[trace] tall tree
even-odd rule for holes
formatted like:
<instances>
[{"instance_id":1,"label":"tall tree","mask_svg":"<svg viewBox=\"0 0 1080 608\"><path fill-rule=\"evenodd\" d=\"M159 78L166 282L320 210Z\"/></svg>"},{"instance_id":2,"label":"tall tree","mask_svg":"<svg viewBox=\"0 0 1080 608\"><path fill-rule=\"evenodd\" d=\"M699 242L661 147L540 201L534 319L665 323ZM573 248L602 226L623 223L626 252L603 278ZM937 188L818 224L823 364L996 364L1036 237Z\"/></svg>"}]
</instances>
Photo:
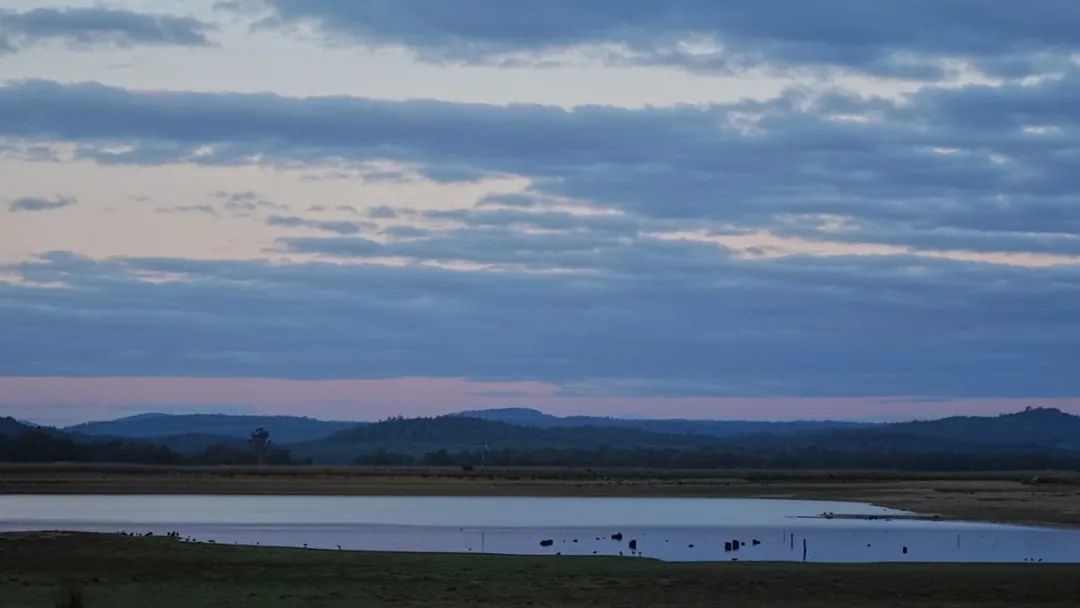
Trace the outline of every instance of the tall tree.
<instances>
[{"instance_id":1,"label":"tall tree","mask_svg":"<svg viewBox=\"0 0 1080 608\"><path fill-rule=\"evenodd\" d=\"M252 432L249 440L249 444L253 450L257 464L262 465L269 450L270 442L270 437L269 432L262 427L259 427Z\"/></svg>"}]
</instances>

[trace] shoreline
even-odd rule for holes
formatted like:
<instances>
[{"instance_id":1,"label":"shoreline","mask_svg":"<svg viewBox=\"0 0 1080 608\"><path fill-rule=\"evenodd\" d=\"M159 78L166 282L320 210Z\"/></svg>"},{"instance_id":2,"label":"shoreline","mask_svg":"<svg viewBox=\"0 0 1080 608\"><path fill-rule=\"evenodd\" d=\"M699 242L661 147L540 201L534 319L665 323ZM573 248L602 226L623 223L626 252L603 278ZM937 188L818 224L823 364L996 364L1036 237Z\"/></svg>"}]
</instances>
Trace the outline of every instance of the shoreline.
<instances>
[{"instance_id":1,"label":"shoreline","mask_svg":"<svg viewBox=\"0 0 1080 608\"><path fill-rule=\"evenodd\" d=\"M964 522L943 522L933 527L821 525L745 524L676 526L670 525L504 525L480 526L330 523L260 524L40 522L0 527L0 535L14 533L63 534L96 533L142 538L176 538L183 542L227 546L267 547L388 553L525 556L629 557L654 559L670 563L707 563L742 562L855 564L888 563L991 564L1054 563L1080 565L1080 531Z\"/></svg>"},{"instance_id":2,"label":"shoreline","mask_svg":"<svg viewBox=\"0 0 1080 608\"><path fill-rule=\"evenodd\" d=\"M948 472L942 473L874 471L694 471L554 469L490 469L468 472L455 468L326 467L159 467L120 465L0 465L0 494L72 495L77 494L147 494L387 496L463 496L751 498L851 501L906 511L919 516L985 522L1080 527L1080 472Z\"/></svg>"}]
</instances>

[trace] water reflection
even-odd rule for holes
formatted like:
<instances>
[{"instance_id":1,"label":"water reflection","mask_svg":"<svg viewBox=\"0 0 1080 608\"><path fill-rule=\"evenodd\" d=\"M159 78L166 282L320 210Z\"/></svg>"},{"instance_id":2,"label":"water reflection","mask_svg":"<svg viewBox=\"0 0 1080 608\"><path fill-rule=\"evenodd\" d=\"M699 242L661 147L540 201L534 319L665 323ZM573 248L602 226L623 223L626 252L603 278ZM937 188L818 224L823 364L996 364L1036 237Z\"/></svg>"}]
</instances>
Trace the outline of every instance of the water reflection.
<instances>
[{"instance_id":1,"label":"water reflection","mask_svg":"<svg viewBox=\"0 0 1080 608\"><path fill-rule=\"evenodd\" d=\"M617 555L679 561L713 561L717 560L843 562L902 561L1080 562L1080 531L980 523L904 519L905 513L865 504L821 501L730 499L277 496L8 496L0 496L0 530L70 530L164 534L175 531L183 538L204 542L357 550L424 551L558 555Z\"/></svg>"}]
</instances>

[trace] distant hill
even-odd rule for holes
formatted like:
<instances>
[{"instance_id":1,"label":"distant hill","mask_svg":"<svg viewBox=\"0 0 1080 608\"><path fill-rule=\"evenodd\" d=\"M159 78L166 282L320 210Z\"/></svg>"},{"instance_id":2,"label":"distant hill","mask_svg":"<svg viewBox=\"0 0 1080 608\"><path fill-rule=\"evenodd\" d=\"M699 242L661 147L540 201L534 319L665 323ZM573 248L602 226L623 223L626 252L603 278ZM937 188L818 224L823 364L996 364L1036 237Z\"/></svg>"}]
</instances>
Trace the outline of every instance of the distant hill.
<instances>
[{"instance_id":1,"label":"distant hill","mask_svg":"<svg viewBox=\"0 0 1080 608\"><path fill-rule=\"evenodd\" d=\"M194 414L176 415L152 413L127 417L109 421L90 422L68 427L62 430L77 436L96 436L138 438L156 438L190 436L215 437L226 439L247 439L255 428L262 427L269 431L272 441L279 444L309 441L328 436L338 431L356 426L356 422L325 421L304 417L207 414Z\"/></svg>"},{"instance_id":2,"label":"distant hill","mask_svg":"<svg viewBox=\"0 0 1080 608\"><path fill-rule=\"evenodd\" d=\"M0 417L0 436L4 436L14 438L21 436L26 432L35 429L36 427L17 420L11 417Z\"/></svg>"},{"instance_id":3,"label":"distant hill","mask_svg":"<svg viewBox=\"0 0 1080 608\"><path fill-rule=\"evenodd\" d=\"M890 425L889 430L922 436L944 438L966 438L971 442L1001 445L1033 445L1080 451L1080 416L1072 415L1053 408L1029 408L1023 411L991 417L953 417L932 421L906 423Z\"/></svg>"},{"instance_id":4,"label":"distant hill","mask_svg":"<svg viewBox=\"0 0 1080 608\"><path fill-rule=\"evenodd\" d=\"M958 416L936 420L896 423L861 429L837 429L800 435L786 440L757 438L758 444L771 443L777 445L821 445L844 446L866 450L898 450L984 452L1058 450L1080 452L1080 417L1051 408L1029 408L1023 411L991 417Z\"/></svg>"},{"instance_id":5,"label":"distant hill","mask_svg":"<svg viewBox=\"0 0 1080 608\"><path fill-rule=\"evenodd\" d=\"M87 423L62 430L30 426L11 418L0 418L0 461L43 462L62 460L105 462L143 462L189 464L241 464L253 458L247 439L251 430L259 426L269 429L278 453L275 462L313 461L320 464L377 464L548 466L695 468L877 468L923 470L999 470L1080 469L1080 417L1054 409L1029 408L1024 411L992 417L953 417L937 420L868 425L829 422L779 423L670 420L632 420L578 416L562 418L527 409L486 410L431 418L395 418L376 423L327 422L298 417L148 414L106 422Z\"/></svg>"},{"instance_id":6,"label":"distant hill","mask_svg":"<svg viewBox=\"0 0 1080 608\"><path fill-rule=\"evenodd\" d=\"M716 437L730 437L757 433L783 434L830 429L874 427L879 425L870 423L831 421L788 421L782 422L673 419L630 419L609 417L577 416L559 417L530 408L500 408L492 409L463 411L455 415L533 427L604 427L633 428L667 434L695 434Z\"/></svg>"},{"instance_id":7,"label":"distant hill","mask_svg":"<svg viewBox=\"0 0 1080 608\"><path fill-rule=\"evenodd\" d=\"M691 467L776 467L962 469L1080 467L1080 418L1055 410L1035 409L997 417L959 417L933 421L803 430L745 434L728 436L661 432L617 425L618 419L594 419L598 424L575 426L514 424L459 415L432 418L396 419L359 426L316 441L292 445L295 455L323 463L378 462L473 463L483 454L489 463ZM499 411L495 415L507 419L552 422L546 415L531 410Z\"/></svg>"},{"instance_id":8,"label":"distant hill","mask_svg":"<svg viewBox=\"0 0 1080 608\"><path fill-rule=\"evenodd\" d=\"M168 465L255 465L259 457L245 439L195 434L140 438L72 433L49 427L30 426L8 418L0 418L0 462L40 463L63 462L129 463ZM266 464L304 464L291 459L288 449L273 444L261 457Z\"/></svg>"},{"instance_id":9,"label":"distant hill","mask_svg":"<svg viewBox=\"0 0 1080 608\"><path fill-rule=\"evenodd\" d=\"M137 462L155 464L173 464L177 462L176 454L159 445L135 440L119 439L92 441L83 441L55 428L34 426L17 421L12 418L0 418L0 462Z\"/></svg>"},{"instance_id":10,"label":"distant hill","mask_svg":"<svg viewBox=\"0 0 1080 608\"><path fill-rule=\"evenodd\" d=\"M223 445L236 450L248 450L248 437L233 437L194 433L171 435L145 438L141 441L151 442L165 447L182 455L189 456L201 453L212 447ZM106 437L102 436L72 435L77 439L84 439L92 437Z\"/></svg>"},{"instance_id":11,"label":"distant hill","mask_svg":"<svg viewBox=\"0 0 1080 608\"><path fill-rule=\"evenodd\" d=\"M696 435L658 433L640 429L609 426L553 427L544 428L530 427L457 415L430 418L392 419L376 423L359 425L320 440L290 446L297 457L310 457L320 463L348 463L365 453L382 450L417 456L433 451L478 451L511 448L521 450L536 449L579 449L603 446L625 449L651 448L676 450L716 444L716 438Z\"/></svg>"}]
</instances>

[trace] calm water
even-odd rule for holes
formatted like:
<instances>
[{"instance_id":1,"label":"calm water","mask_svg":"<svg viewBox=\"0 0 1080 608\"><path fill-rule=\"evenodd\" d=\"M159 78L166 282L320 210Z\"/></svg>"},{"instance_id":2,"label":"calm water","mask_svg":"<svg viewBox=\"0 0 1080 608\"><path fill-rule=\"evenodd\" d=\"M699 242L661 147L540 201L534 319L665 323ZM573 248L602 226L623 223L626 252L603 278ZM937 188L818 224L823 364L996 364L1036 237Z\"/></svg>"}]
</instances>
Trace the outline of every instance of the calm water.
<instances>
[{"instance_id":1,"label":"calm water","mask_svg":"<svg viewBox=\"0 0 1080 608\"><path fill-rule=\"evenodd\" d=\"M905 513L861 503L815 501L731 499L328 496L203 496L195 495L74 496L0 495L0 531L50 530L119 531L162 534L171 530L198 541L334 549L642 556L675 561L728 560L762 560L844 562L899 561L1080 562L1080 530L1046 528L962 522L890 519ZM872 520L817 517L824 513L878 516Z\"/></svg>"}]
</instances>

